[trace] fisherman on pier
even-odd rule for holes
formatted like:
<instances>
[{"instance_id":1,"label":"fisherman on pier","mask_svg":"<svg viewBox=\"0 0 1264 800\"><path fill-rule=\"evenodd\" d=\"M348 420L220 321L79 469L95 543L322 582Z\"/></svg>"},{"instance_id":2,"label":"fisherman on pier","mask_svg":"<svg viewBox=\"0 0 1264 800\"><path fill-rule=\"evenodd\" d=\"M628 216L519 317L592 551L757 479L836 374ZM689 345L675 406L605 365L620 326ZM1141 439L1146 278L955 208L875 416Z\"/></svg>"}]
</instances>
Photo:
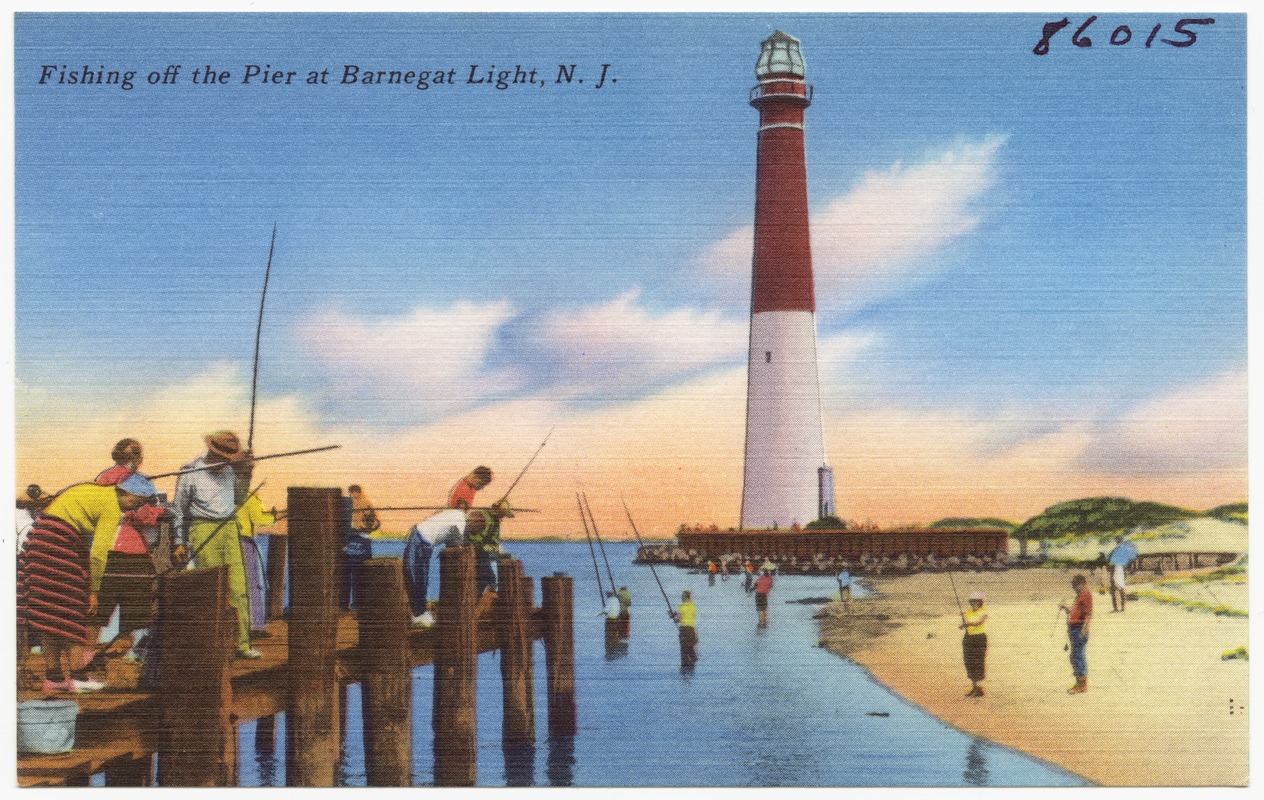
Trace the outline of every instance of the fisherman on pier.
<instances>
[{"instance_id":1,"label":"fisherman on pier","mask_svg":"<svg viewBox=\"0 0 1264 800\"><path fill-rule=\"evenodd\" d=\"M454 509L438 513L412 527L407 538L403 555L404 578L409 597L413 626L431 627L436 620L428 609L427 597L432 554L439 546L460 545L464 542L466 515L462 510Z\"/></svg>"},{"instance_id":2,"label":"fisherman on pier","mask_svg":"<svg viewBox=\"0 0 1264 800\"><path fill-rule=\"evenodd\" d=\"M488 508L475 508L467 512L465 532L466 541L475 548L477 578L480 594L476 614L484 614L496 599L498 587L497 562L496 558L500 551L502 520L515 516L507 500L501 499Z\"/></svg>"},{"instance_id":3,"label":"fisherman on pier","mask_svg":"<svg viewBox=\"0 0 1264 800\"><path fill-rule=\"evenodd\" d=\"M18 599L19 618L31 629L41 633L45 669L44 692L49 693L72 693L101 690L105 684L89 678L84 668L89 660L84 651L89 635L91 617L96 614L98 594L106 564L90 557L89 536L100 542L112 542L119 529L124 512L136 511L158 494L151 481L139 475L132 475L114 487L91 483L79 484L62 491L35 522L19 562ZM63 657L69 658L69 674L64 670Z\"/></svg>"},{"instance_id":4,"label":"fisherman on pier","mask_svg":"<svg viewBox=\"0 0 1264 800\"><path fill-rule=\"evenodd\" d=\"M253 465L250 451L243 450L237 434L227 431L218 431L205 437L206 451L183 469L179 476L174 500L175 532L178 544L177 555L180 559L188 558L191 547L197 567L228 566L229 604L237 613L238 632L236 646L237 656L247 659L258 659L263 655L250 645L251 614L236 511L245 499Z\"/></svg>"},{"instance_id":5,"label":"fisherman on pier","mask_svg":"<svg viewBox=\"0 0 1264 800\"><path fill-rule=\"evenodd\" d=\"M458 509L468 510L473 507L476 493L490 484L493 479L493 474L490 468L480 465L473 470L455 484L449 494L448 507Z\"/></svg>"},{"instance_id":6,"label":"fisherman on pier","mask_svg":"<svg viewBox=\"0 0 1264 800\"><path fill-rule=\"evenodd\" d=\"M361 486L353 484L348 489L351 502L350 530L346 532L347 537L342 549L341 558L342 566L341 573L340 606L343 610L351 609L352 604L361 599L362 591L360 581L361 567L363 563L372 557L372 546L370 534L380 528L380 523L373 505Z\"/></svg>"},{"instance_id":7,"label":"fisherman on pier","mask_svg":"<svg viewBox=\"0 0 1264 800\"><path fill-rule=\"evenodd\" d=\"M275 509L265 510L258 495L250 494L236 513L251 613L251 639L270 639L271 635L266 629L266 618L264 560L255 536L257 528L275 524L277 515Z\"/></svg>"},{"instance_id":8,"label":"fisherman on pier","mask_svg":"<svg viewBox=\"0 0 1264 800\"><path fill-rule=\"evenodd\" d=\"M116 535L94 538L91 547L92 562L102 564L103 576L100 584L95 622L99 629L109 623L115 608L119 609L118 636L131 635L132 646L126 657L133 662L140 660L139 646L144 639L151 623L156 572L151 552L151 543L158 540L156 529L168 510L155 504L145 504L137 510L124 512ZM142 447L136 439L124 438L117 443L111 454L116 465L99 474L95 482L99 485L116 485L136 474L143 460Z\"/></svg>"}]
</instances>

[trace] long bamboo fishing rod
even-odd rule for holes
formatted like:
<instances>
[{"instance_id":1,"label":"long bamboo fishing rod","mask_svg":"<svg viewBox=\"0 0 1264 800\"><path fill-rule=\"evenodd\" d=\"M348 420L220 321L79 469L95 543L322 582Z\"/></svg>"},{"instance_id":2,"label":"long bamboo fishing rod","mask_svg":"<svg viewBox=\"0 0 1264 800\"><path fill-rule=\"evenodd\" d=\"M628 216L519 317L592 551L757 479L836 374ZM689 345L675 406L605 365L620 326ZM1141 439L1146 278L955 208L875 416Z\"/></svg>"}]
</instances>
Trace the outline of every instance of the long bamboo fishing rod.
<instances>
[{"instance_id":1,"label":"long bamboo fishing rod","mask_svg":"<svg viewBox=\"0 0 1264 800\"><path fill-rule=\"evenodd\" d=\"M556 428L556 424L550 430L541 444L515 479L498 502L498 504L503 503L522 478L543 449Z\"/></svg>"},{"instance_id":2,"label":"long bamboo fishing rod","mask_svg":"<svg viewBox=\"0 0 1264 800\"><path fill-rule=\"evenodd\" d=\"M372 510L377 511L410 511L433 510L439 511L456 510L450 506L443 506L431 505L429 506L401 506L373 507ZM541 509L511 508L513 514L522 513L542 513ZM479 510L492 511L499 509L493 506L472 506L467 510Z\"/></svg>"},{"instance_id":3,"label":"long bamboo fishing rod","mask_svg":"<svg viewBox=\"0 0 1264 800\"><path fill-rule=\"evenodd\" d=\"M256 406L261 336L264 311L277 230L277 224L274 222L263 287L259 308L254 353L251 402L248 436L247 451L252 450Z\"/></svg>"},{"instance_id":4,"label":"long bamboo fishing rod","mask_svg":"<svg viewBox=\"0 0 1264 800\"><path fill-rule=\"evenodd\" d=\"M615 589L615 583L609 561L593 515L585 493L581 492L584 504L587 508L589 519L592 525L594 535L601 551L603 560L606 566L607 571L612 591Z\"/></svg>"},{"instance_id":5,"label":"long bamboo fishing rod","mask_svg":"<svg viewBox=\"0 0 1264 800\"><path fill-rule=\"evenodd\" d=\"M630 524L632 528L640 546L645 547L644 542L634 521L625 500L621 495L621 500ZM674 609L657 574L652 561L649 561L648 564L661 592L670 612L674 613Z\"/></svg>"},{"instance_id":6,"label":"long bamboo fishing rod","mask_svg":"<svg viewBox=\"0 0 1264 800\"><path fill-rule=\"evenodd\" d=\"M342 445L331 445L321 447L252 457L249 461L254 462L278 458L322 452L340 448ZM219 468L230 464L232 462L220 462L212 464L148 476L150 480L182 475Z\"/></svg>"},{"instance_id":7,"label":"long bamboo fishing rod","mask_svg":"<svg viewBox=\"0 0 1264 800\"><path fill-rule=\"evenodd\" d=\"M597 563L595 550L593 547L591 535L589 531L587 520L585 518L583 505L579 493L576 493L576 499L591 555L597 580L600 598L600 602L604 609L605 599L605 592L601 582L600 571Z\"/></svg>"}]
</instances>

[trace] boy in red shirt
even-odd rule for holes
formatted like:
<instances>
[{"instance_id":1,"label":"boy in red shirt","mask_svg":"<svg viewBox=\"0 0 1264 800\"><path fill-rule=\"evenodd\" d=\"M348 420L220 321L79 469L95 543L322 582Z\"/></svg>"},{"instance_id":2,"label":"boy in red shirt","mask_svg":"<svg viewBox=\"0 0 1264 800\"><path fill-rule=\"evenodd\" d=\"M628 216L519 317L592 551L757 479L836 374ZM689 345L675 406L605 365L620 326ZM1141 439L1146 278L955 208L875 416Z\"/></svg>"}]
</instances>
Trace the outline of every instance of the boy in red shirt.
<instances>
[{"instance_id":1,"label":"boy in red shirt","mask_svg":"<svg viewBox=\"0 0 1264 800\"><path fill-rule=\"evenodd\" d=\"M1069 694L1085 693L1087 689L1087 678L1086 649L1092 612L1092 595L1086 577L1079 573L1072 579L1072 588L1078 593L1071 607L1061 603L1060 608L1068 613L1068 637L1070 644L1070 659L1076 680L1075 684L1067 690Z\"/></svg>"}]
</instances>

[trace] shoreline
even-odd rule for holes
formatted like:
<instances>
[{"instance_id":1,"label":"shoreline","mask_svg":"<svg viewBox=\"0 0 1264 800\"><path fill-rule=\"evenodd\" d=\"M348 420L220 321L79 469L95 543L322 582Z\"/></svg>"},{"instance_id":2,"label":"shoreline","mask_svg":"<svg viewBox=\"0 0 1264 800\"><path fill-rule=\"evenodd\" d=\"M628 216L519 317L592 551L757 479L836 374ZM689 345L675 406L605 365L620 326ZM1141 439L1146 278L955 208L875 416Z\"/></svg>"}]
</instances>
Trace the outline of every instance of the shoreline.
<instances>
[{"instance_id":1,"label":"shoreline","mask_svg":"<svg viewBox=\"0 0 1264 800\"><path fill-rule=\"evenodd\" d=\"M1076 570L1032 569L1001 572L962 572L952 575L962 598L977 588L987 593L989 644L984 698L963 697L970 685L962 664L959 622L948 575L931 574L865 579L874 595L852 600L849 613L837 601L817 612L821 646L862 666L878 683L960 731L1033 756L1101 786L1242 786L1248 779L1247 661L1221 661L1222 652L1247 643L1248 620L1188 611L1145 600L1130 601L1124 614L1111 613L1109 595L1096 593L1097 579L1088 571L1095 607L1088 650L1089 693L1069 696L1064 690L1074 681L1065 650L1065 619L1057 613L1058 603L1071 599L1070 579ZM1232 715L1230 700L1240 708Z\"/></svg>"}]
</instances>

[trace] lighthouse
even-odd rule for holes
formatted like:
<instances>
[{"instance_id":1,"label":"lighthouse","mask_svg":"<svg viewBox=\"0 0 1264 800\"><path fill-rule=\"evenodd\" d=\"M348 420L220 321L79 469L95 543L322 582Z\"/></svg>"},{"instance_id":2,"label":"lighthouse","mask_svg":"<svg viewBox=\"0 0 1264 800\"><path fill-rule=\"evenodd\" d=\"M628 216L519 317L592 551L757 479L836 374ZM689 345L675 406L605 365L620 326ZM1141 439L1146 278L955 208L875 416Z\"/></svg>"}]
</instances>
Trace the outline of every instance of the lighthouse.
<instances>
[{"instance_id":1,"label":"lighthouse","mask_svg":"<svg viewBox=\"0 0 1264 800\"><path fill-rule=\"evenodd\" d=\"M750 92L750 104L759 111L759 119L745 449L741 525L742 529L785 528L835 514L832 470L826 464L816 350L815 297L810 245L804 126L805 111L812 101L812 87L805 82L805 68L799 40L778 30L763 42L756 68L758 83Z\"/></svg>"}]
</instances>

